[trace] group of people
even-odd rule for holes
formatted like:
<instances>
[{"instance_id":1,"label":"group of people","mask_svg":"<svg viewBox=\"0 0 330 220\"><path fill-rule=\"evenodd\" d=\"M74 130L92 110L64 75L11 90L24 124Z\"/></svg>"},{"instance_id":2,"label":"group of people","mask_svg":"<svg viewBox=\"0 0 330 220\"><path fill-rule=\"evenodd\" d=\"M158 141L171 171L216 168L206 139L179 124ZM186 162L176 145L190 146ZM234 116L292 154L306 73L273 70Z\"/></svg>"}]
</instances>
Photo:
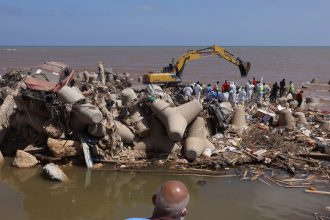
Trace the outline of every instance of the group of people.
<instances>
[{"instance_id":1,"label":"group of people","mask_svg":"<svg viewBox=\"0 0 330 220\"><path fill-rule=\"evenodd\" d=\"M288 96L290 93L292 97L291 99L296 99L298 102L298 106L300 107L302 100L303 91L302 90L297 93L295 91L295 86L291 80L287 89L285 79L281 80L279 84L276 81L271 87L262 80L258 81L253 77L253 81L249 80L244 86L241 86L232 81L226 81L221 85L219 81L213 86L209 84L204 88L199 81L193 84L184 87L183 92L185 97L189 99L193 97L199 101L206 100L217 100L221 102L229 101L234 107L238 104L243 105L247 102L251 102L255 101L260 103L266 100L269 95L269 100L271 103L275 103L278 97Z\"/></svg>"},{"instance_id":2,"label":"group of people","mask_svg":"<svg viewBox=\"0 0 330 220\"><path fill-rule=\"evenodd\" d=\"M291 99L296 99L298 103L298 107L300 107L302 103L303 99L303 90L301 90L297 93L296 94L295 87L292 81L289 82L289 85L287 89L286 84L286 80L284 79L282 79L279 84L279 85L275 82L272 87L270 94L270 102L272 103L276 102L278 96L281 97L286 96L287 98L289 94L291 95Z\"/></svg>"}]
</instances>

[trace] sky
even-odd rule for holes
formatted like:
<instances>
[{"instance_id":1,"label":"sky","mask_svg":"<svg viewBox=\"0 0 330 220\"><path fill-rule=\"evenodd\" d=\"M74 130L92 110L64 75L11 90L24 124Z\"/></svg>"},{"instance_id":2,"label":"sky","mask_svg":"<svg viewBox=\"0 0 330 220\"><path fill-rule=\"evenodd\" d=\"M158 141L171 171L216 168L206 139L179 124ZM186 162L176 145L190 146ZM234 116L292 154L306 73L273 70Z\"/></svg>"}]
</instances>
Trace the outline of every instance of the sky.
<instances>
[{"instance_id":1,"label":"sky","mask_svg":"<svg viewBox=\"0 0 330 220\"><path fill-rule=\"evenodd\" d=\"M75 0L0 0L0 45L19 45L40 46L44 45L101 46L105 45L112 46L150 46L154 45L173 46L196 46L217 44L224 46L330 46L330 0L193 0Z\"/></svg>"}]
</instances>

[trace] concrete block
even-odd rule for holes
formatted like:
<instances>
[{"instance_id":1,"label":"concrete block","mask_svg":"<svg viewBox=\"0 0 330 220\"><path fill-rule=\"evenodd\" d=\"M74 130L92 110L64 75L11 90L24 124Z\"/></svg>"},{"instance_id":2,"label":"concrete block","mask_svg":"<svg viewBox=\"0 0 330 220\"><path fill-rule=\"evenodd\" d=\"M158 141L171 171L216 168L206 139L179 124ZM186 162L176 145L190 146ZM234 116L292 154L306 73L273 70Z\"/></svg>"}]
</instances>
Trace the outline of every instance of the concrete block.
<instances>
[{"instance_id":1,"label":"concrete block","mask_svg":"<svg viewBox=\"0 0 330 220\"><path fill-rule=\"evenodd\" d=\"M172 140L167 136L166 130L163 124L156 118L152 118L151 123L150 135L144 138L134 146L135 151L136 150L149 151L153 151L165 153L172 153L179 149L179 146Z\"/></svg>"},{"instance_id":2,"label":"concrete block","mask_svg":"<svg viewBox=\"0 0 330 220\"><path fill-rule=\"evenodd\" d=\"M279 115L278 126L285 127L289 129L291 129L295 128L296 124L295 119L293 117L291 112L287 110L283 110L279 112Z\"/></svg>"},{"instance_id":3,"label":"concrete block","mask_svg":"<svg viewBox=\"0 0 330 220\"><path fill-rule=\"evenodd\" d=\"M188 160L192 161L199 157L203 152L206 146L206 145L205 122L203 118L199 117L197 117L188 130L187 138L185 141L185 149L184 147L185 156Z\"/></svg>"},{"instance_id":4,"label":"concrete block","mask_svg":"<svg viewBox=\"0 0 330 220\"><path fill-rule=\"evenodd\" d=\"M150 107L157 117L167 129L167 133L170 139L174 141L178 141L182 139L187 126L195 119L202 109L201 104L194 100L175 108L169 107L168 103L159 99L155 99L151 104Z\"/></svg>"},{"instance_id":5,"label":"concrete block","mask_svg":"<svg viewBox=\"0 0 330 220\"><path fill-rule=\"evenodd\" d=\"M245 114L244 110L242 106L238 106L235 111L233 116L231 124L233 129L236 129L241 130L247 128L246 120L245 118Z\"/></svg>"},{"instance_id":6,"label":"concrete block","mask_svg":"<svg viewBox=\"0 0 330 220\"><path fill-rule=\"evenodd\" d=\"M58 91L57 90L57 95L60 101L61 101L66 104L73 104L86 98L84 96L79 92L75 89L71 87L65 86Z\"/></svg>"}]
</instances>

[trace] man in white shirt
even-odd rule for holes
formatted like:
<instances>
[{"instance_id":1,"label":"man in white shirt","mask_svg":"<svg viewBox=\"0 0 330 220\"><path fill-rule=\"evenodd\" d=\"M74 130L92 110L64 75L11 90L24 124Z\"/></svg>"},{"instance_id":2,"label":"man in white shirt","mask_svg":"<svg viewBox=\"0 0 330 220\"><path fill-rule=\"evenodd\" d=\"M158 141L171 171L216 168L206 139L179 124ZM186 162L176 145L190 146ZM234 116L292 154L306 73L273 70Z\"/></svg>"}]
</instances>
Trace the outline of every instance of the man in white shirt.
<instances>
[{"instance_id":1,"label":"man in white shirt","mask_svg":"<svg viewBox=\"0 0 330 220\"><path fill-rule=\"evenodd\" d=\"M189 85L188 85L183 89L183 93L184 93L186 98L188 99L192 96L193 90L191 86Z\"/></svg>"},{"instance_id":2,"label":"man in white shirt","mask_svg":"<svg viewBox=\"0 0 330 220\"><path fill-rule=\"evenodd\" d=\"M239 91L238 97L239 103L241 106L245 106L244 105L246 98L247 95L245 90L244 88L240 88Z\"/></svg>"},{"instance_id":3,"label":"man in white shirt","mask_svg":"<svg viewBox=\"0 0 330 220\"><path fill-rule=\"evenodd\" d=\"M199 82L197 82L194 87L195 99L196 97L197 101L200 101L200 96L203 89Z\"/></svg>"},{"instance_id":4,"label":"man in white shirt","mask_svg":"<svg viewBox=\"0 0 330 220\"><path fill-rule=\"evenodd\" d=\"M254 86L249 80L246 86L247 95L246 100L248 102L252 101L252 95L254 90Z\"/></svg>"}]
</instances>

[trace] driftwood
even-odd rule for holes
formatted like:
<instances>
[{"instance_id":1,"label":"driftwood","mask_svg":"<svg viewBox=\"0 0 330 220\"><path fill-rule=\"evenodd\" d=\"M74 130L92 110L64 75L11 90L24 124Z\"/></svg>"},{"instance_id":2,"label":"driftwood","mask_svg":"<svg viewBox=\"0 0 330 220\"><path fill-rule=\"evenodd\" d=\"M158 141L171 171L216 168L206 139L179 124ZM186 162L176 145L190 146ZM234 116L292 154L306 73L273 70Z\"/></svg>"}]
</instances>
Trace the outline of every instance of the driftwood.
<instances>
[{"instance_id":1,"label":"driftwood","mask_svg":"<svg viewBox=\"0 0 330 220\"><path fill-rule=\"evenodd\" d=\"M62 160L62 158L59 158L46 156L39 154L34 154L35 157L40 161L49 163L50 162L58 162Z\"/></svg>"},{"instance_id":2,"label":"driftwood","mask_svg":"<svg viewBox=\"0 0 330 220\"><path fill-rule=\"evenodd\" d=\"M305 157L313 158L315 159L326 160L330 161L330 155L324 154L320 154L312 153L310 154L301 154L298 156Z\"/></svg>"},{"instance_id":3,"label":"driftwood","mask_svg":"<svg viewBox=\"0 0 330 220\"><path fill-rule=\"evenodd\" d=\"M167 169L146 169L140 168L142 169L136 168L131 168L123 169L125 168L99 167L93 167L92 170L109 171L131 172L140 173L155 173L177 175L175 174L182 175L196 175L215 176L220 177L224 176L225 177L232 177L237 175L225 175L225 171L216 171L201 169L188 168L182 169L177 169L173 170Z\"/></svg>"},{"instance_id":4,"label":"driftwood","mask_svg":"<svg viewBox=\"0 0 330 220\"><path fill-rule=\"evenodd\" d=\"M330 195L330 192L326 191L311 190L306 189L305 192L318 194L329 195Z\"/></svg>"}]
</instances>

